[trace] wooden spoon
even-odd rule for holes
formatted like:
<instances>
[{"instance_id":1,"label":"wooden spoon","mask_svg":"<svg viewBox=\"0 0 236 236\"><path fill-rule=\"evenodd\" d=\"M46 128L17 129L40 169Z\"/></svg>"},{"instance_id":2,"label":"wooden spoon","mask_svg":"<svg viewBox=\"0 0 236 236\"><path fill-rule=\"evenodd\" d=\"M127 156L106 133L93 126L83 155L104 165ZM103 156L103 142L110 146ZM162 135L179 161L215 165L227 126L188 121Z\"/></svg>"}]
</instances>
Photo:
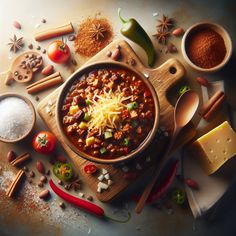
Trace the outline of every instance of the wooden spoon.
<instances>
[{"instance_id":1,"label":"wooden spoon","mask_svg":"<svg viewBox=\"0 0 236 236\"><path fill-rule=\"evenodd\" d=\"M145 188L138 202L135 210L137 214L141 213L141 212L148 197L161 172L166 163L169 161L170 157L169 153L171 149L172 148L177 136L182 128L188 124L194 115L198 107L199 103L199 98L196 92L190 90L186 92L178 99L178 100L175 106L174 113L174 129L172 137L167 149L161 161L156 168L155 168L153 177L149 183Z\"/></svg>"},{"instance_id":2,"label":"wooden spoon","mask_svg":"<svg viewBox=\"0 0 236 236\"><path fill-rule=\"evenodd\" d=\"M26 83L32 80L33 78L33 74L39 70L42 66L43 64L43 60L41 56L38 52L33 51L29 51L21 54L17 57L14 60L9 70L6 75L5 82L6 85L10 85L14 80L20 83ZM37 63L35 63L36 61L36 59L34 60L35 65L31 67L24 64L24 66L23 67L23 62L26 62L26 60L30 60L31 58L32 57L37 57L41 58L37 60Z\"/></svg>"}]
</instances>

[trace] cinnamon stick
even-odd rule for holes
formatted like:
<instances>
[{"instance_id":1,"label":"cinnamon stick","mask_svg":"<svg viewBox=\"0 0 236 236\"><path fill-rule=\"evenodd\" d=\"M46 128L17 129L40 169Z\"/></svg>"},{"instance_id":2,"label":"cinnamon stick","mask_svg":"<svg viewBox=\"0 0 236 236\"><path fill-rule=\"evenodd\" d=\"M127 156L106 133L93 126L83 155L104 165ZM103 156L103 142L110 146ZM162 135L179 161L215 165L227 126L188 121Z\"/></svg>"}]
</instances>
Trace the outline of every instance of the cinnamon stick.
<instances>
[{"instance_id":1,"label":"cinnamon stick","mask_svg":"<svg viewBox=\"0 0 236 236\"><path fill-rule=\"evenodd\" d=\"M57 72L40 80L26 87L28 94L32 94L37 93L45 89L53 86L63 82L63 78L61 76L59 72Z\"/></svg>"},{"instance_id":2,"label":"cinnamon stick","mask_svg":"<svg viewBox=\"0 0 236 236\"><path fill-rule=\"evenodd\" d=\"M224 92L222 91L218 91L204 104L203 105L200 109L199 111L199 115L204 116L211 108L219 98L223 95L224 95Z\"/></svg>"},{"instance_id":3,"label":"cinnamon stick","mask_svg":"<svg viewBox=\"0 0 236 236\"><path fill-rule=\"evenodd\" d=\"M222 97L221 95L212 106L208 112L206 113L205 114L203 117L205 120L209 121L213 116L218 109L219 109L225 98L225 94L223 92Z\"/></svg>"},{"instance_id":4,"label":"cinnamon stick","mask_svg":"<svg viewBox=\"0 0 236 236\"><path fill-rule=\"evenodd\" d=\"M64 25L53 28L40 32L36 33L35 36L35 40L37 41L41 41L52 38L67 34L75 32L73 26L71 22L70 22Z\"/></svg>"},{"instance_id":5,"label":"cinnamon stick","mask_svg":"<svg viewBox=\"0 0 236 236\"><path fill-rule=\"evenodd\" d=\"M30 159L30 155L27 151L26 153L24 153L21 155L17 157L17 158L10 162L10 164L14 166L18 166L25 162L26 161Z\"/></svg>"},{"instance_id":6,"label":"cinnamon stick","mask_svg":"<svg viewBox=\"0 0 236 236\"><path fill-rule=\"evenodd\" d=\"M61 72L56 72L52 74L42 79L41 79L38 81L34 83L33 83L26 87L26 89L28 89L35 86L36 85L40 84L51 79L55 78L59 76L61 76L60 73Z\"/></svg>"},{"instance_id":7,"label":"cinnamon stick","mask_svg":"<svg viewBox=\"0 0 236 236\"><path fill-rule=\"evenodd\" d=\"M23 170L19 170L16 176L15 177L15 178L9 187L6 193L6 194L8 197L12 197L14 194L22 179L24 175L24 171Z\"/></svg>"}]
</instances>

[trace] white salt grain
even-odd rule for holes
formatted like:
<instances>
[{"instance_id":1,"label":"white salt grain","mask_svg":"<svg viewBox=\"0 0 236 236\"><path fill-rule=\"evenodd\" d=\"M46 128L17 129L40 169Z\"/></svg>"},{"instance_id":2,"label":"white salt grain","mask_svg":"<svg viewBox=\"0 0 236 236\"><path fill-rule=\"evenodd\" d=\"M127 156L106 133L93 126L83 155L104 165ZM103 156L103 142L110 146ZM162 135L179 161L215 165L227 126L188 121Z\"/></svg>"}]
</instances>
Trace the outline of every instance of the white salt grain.
<instances>
[{"instance_id":1,"label":"white salt grain","mask_svg":"<svg viewBox=\"0 0 236 236\"><path fill-rule=\"evenodd\" d=\"M40 27L40 24L35 24L35 27L36 29Z\"/></svg>"},{"instance_id":2,"label":"white salt grain","mask_svg":"<svg viewBox=\"0 0 236 236\"><path fill-rule=\"evenodd\" d=\"M102 173L98 178L99 181L102 181L104 179L104 175Z\"/></svg>"},{"instance_id":3,"label":"white salt grain","mask_svg":"<svg viewBox=\"0 0 236 236\"><path fill-rule=\"evenodd\" d=\"M121 168L123 172L127 173L129 170L130 169L126 166L124 166Z\"/></svg>"},{"instance_id":4,"label":"white salt grain","mask_svg":"<svg viewBox=\"0 0 236 236\"><path fill-rule=\"evenodd\" d=\"M107 180L111 179L110 178L110 177L109 173L108 173L104 175L104 178Z\"/></svg>"},{"instance_id":5,"label":"white salt grain","mask_svg":"<svg viewBox=\"0 0 236 236\"><path fill-rule=\"evenodd\" d=\"M102 171L103 176L104 175L108 173L108 171L107 170L103 168Z\"/></svg>"},{"instance_id":6,"label":"white salt grain","mask_svg":"<svg viewBox=\"0 0 236 236\"><path fill-rule=\"evenodd\" d=\"M45 107L45 112L49 114L51 111L50 107L48 106Z\"/></svg>"},{"instance_id":7,"label":"white salt grain","mask_svg":"<svg viewBox=\"0 0 236 236\"><path fill-rule=\"evenodd\" d=\"M136 163L136 169L138 170L142 170L142 166L138 163Z\"/></svg>"},{"instance_id":8,"label":"white salt grain","mask_svg":"<svg viewBox=\"0 0 236 236\"><path fill-rule=\"evenodd\" d=\"M84 198L84 196L85 194L81 192L80 191L78 195L80 196L78 197Z\"/></svg>"},{"instance_id":9,"label":"white salt grain","mask_svg":"<svg viewBox=\"0 0 236 236\"><path fill-rule=\"evenodd\" d=\"M33 115L31 110L29 106L23 99L15 97L9 97L2 99L0 102L0 136L8 140L12 140L17 139L23 136L31 129L33 120Z\"/></svg>"},{"instance_id":10,"label":"white salt grain","mask_svg":"<svg viewBox=\"0 0 236 236\"><path fill-rule=\"evenodd\" d=\"M108 189L108 185L102 182L99 182L97 186L97 187L102 189L103 190L107 190Z\"/></svg>"},{"instance_id":11,"label":"white salt grain","mask_svg":"<svg viewBox=\"0 0 236 236\"><path fill-rule=\"evenodd\" d=\"M167 129L163 126L161 126L160 129L161 131L165 131Z\"/></svg>"},{"instance_id":12,"label":"white salt grain","mask_svg":"<svg viewBox=\"0 0 236 236\"><path fill-rule=\"evenodd\" d=\"M52 106L53 104L52 100L49 100L48 103L49 106Z\"/></svg>"},{"instance_id":13,"label":"white salt grain","mask_svg":"<svg viewBox=\"0 0 236 236\"><path fill-rule=\"evenodd\" d=\"M166 137L170 136L169 135L169 134L166 130L164 133L165 138Z\"/></svg>"}]
</instances>

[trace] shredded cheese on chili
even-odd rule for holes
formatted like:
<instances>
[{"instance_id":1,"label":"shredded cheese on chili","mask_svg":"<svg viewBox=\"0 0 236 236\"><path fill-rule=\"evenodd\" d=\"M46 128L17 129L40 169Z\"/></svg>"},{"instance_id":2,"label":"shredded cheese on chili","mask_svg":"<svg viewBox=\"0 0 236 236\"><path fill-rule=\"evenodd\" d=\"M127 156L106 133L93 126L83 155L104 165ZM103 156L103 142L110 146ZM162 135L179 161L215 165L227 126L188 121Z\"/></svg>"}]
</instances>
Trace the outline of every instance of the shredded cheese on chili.
<instances>
[{"instance_id":1,"label":"shredded cheese on chili","mask_svg":"<svg viewBox=\"0 0 236 236\"><path fill-rule=\"evenodd\" d=\"M123 102L131 98L133 96L125 97L124 95L119 89L115 91L109 90L109 92L104 91L104 93L100 95L95 94L91 102L92 102L88 109L88 113L91 117L90 121L88 123L88 129L90 130L96 128L98 128L100 132L106 128L116 128L116 126L120 118L120 114L122 109L127 106L123 103Z\"/></svg>"}]
</instances>

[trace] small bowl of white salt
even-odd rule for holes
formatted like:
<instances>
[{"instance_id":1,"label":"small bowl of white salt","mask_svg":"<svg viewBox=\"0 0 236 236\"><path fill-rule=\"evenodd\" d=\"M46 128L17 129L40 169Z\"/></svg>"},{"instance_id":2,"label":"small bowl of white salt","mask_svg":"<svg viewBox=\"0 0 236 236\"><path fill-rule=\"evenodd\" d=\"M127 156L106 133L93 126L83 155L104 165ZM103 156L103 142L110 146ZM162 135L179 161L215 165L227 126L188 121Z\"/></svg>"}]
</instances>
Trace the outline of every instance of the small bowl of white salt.
<instances>
[{"instance_id":1,"label":"small bowl of white salt","mask_svg":"<svg viewBox=\"0 0 236 236\"><path fill-rule=\"evenodd\" d=\"M23 139L28 136L28 135L32 130L35 124L36 118L35 110L33 105L30 100L25 97L18 94L10 93L0 94L0 141L10 143L14 143L19 141Z\"/></svg>"}]
</instances>

